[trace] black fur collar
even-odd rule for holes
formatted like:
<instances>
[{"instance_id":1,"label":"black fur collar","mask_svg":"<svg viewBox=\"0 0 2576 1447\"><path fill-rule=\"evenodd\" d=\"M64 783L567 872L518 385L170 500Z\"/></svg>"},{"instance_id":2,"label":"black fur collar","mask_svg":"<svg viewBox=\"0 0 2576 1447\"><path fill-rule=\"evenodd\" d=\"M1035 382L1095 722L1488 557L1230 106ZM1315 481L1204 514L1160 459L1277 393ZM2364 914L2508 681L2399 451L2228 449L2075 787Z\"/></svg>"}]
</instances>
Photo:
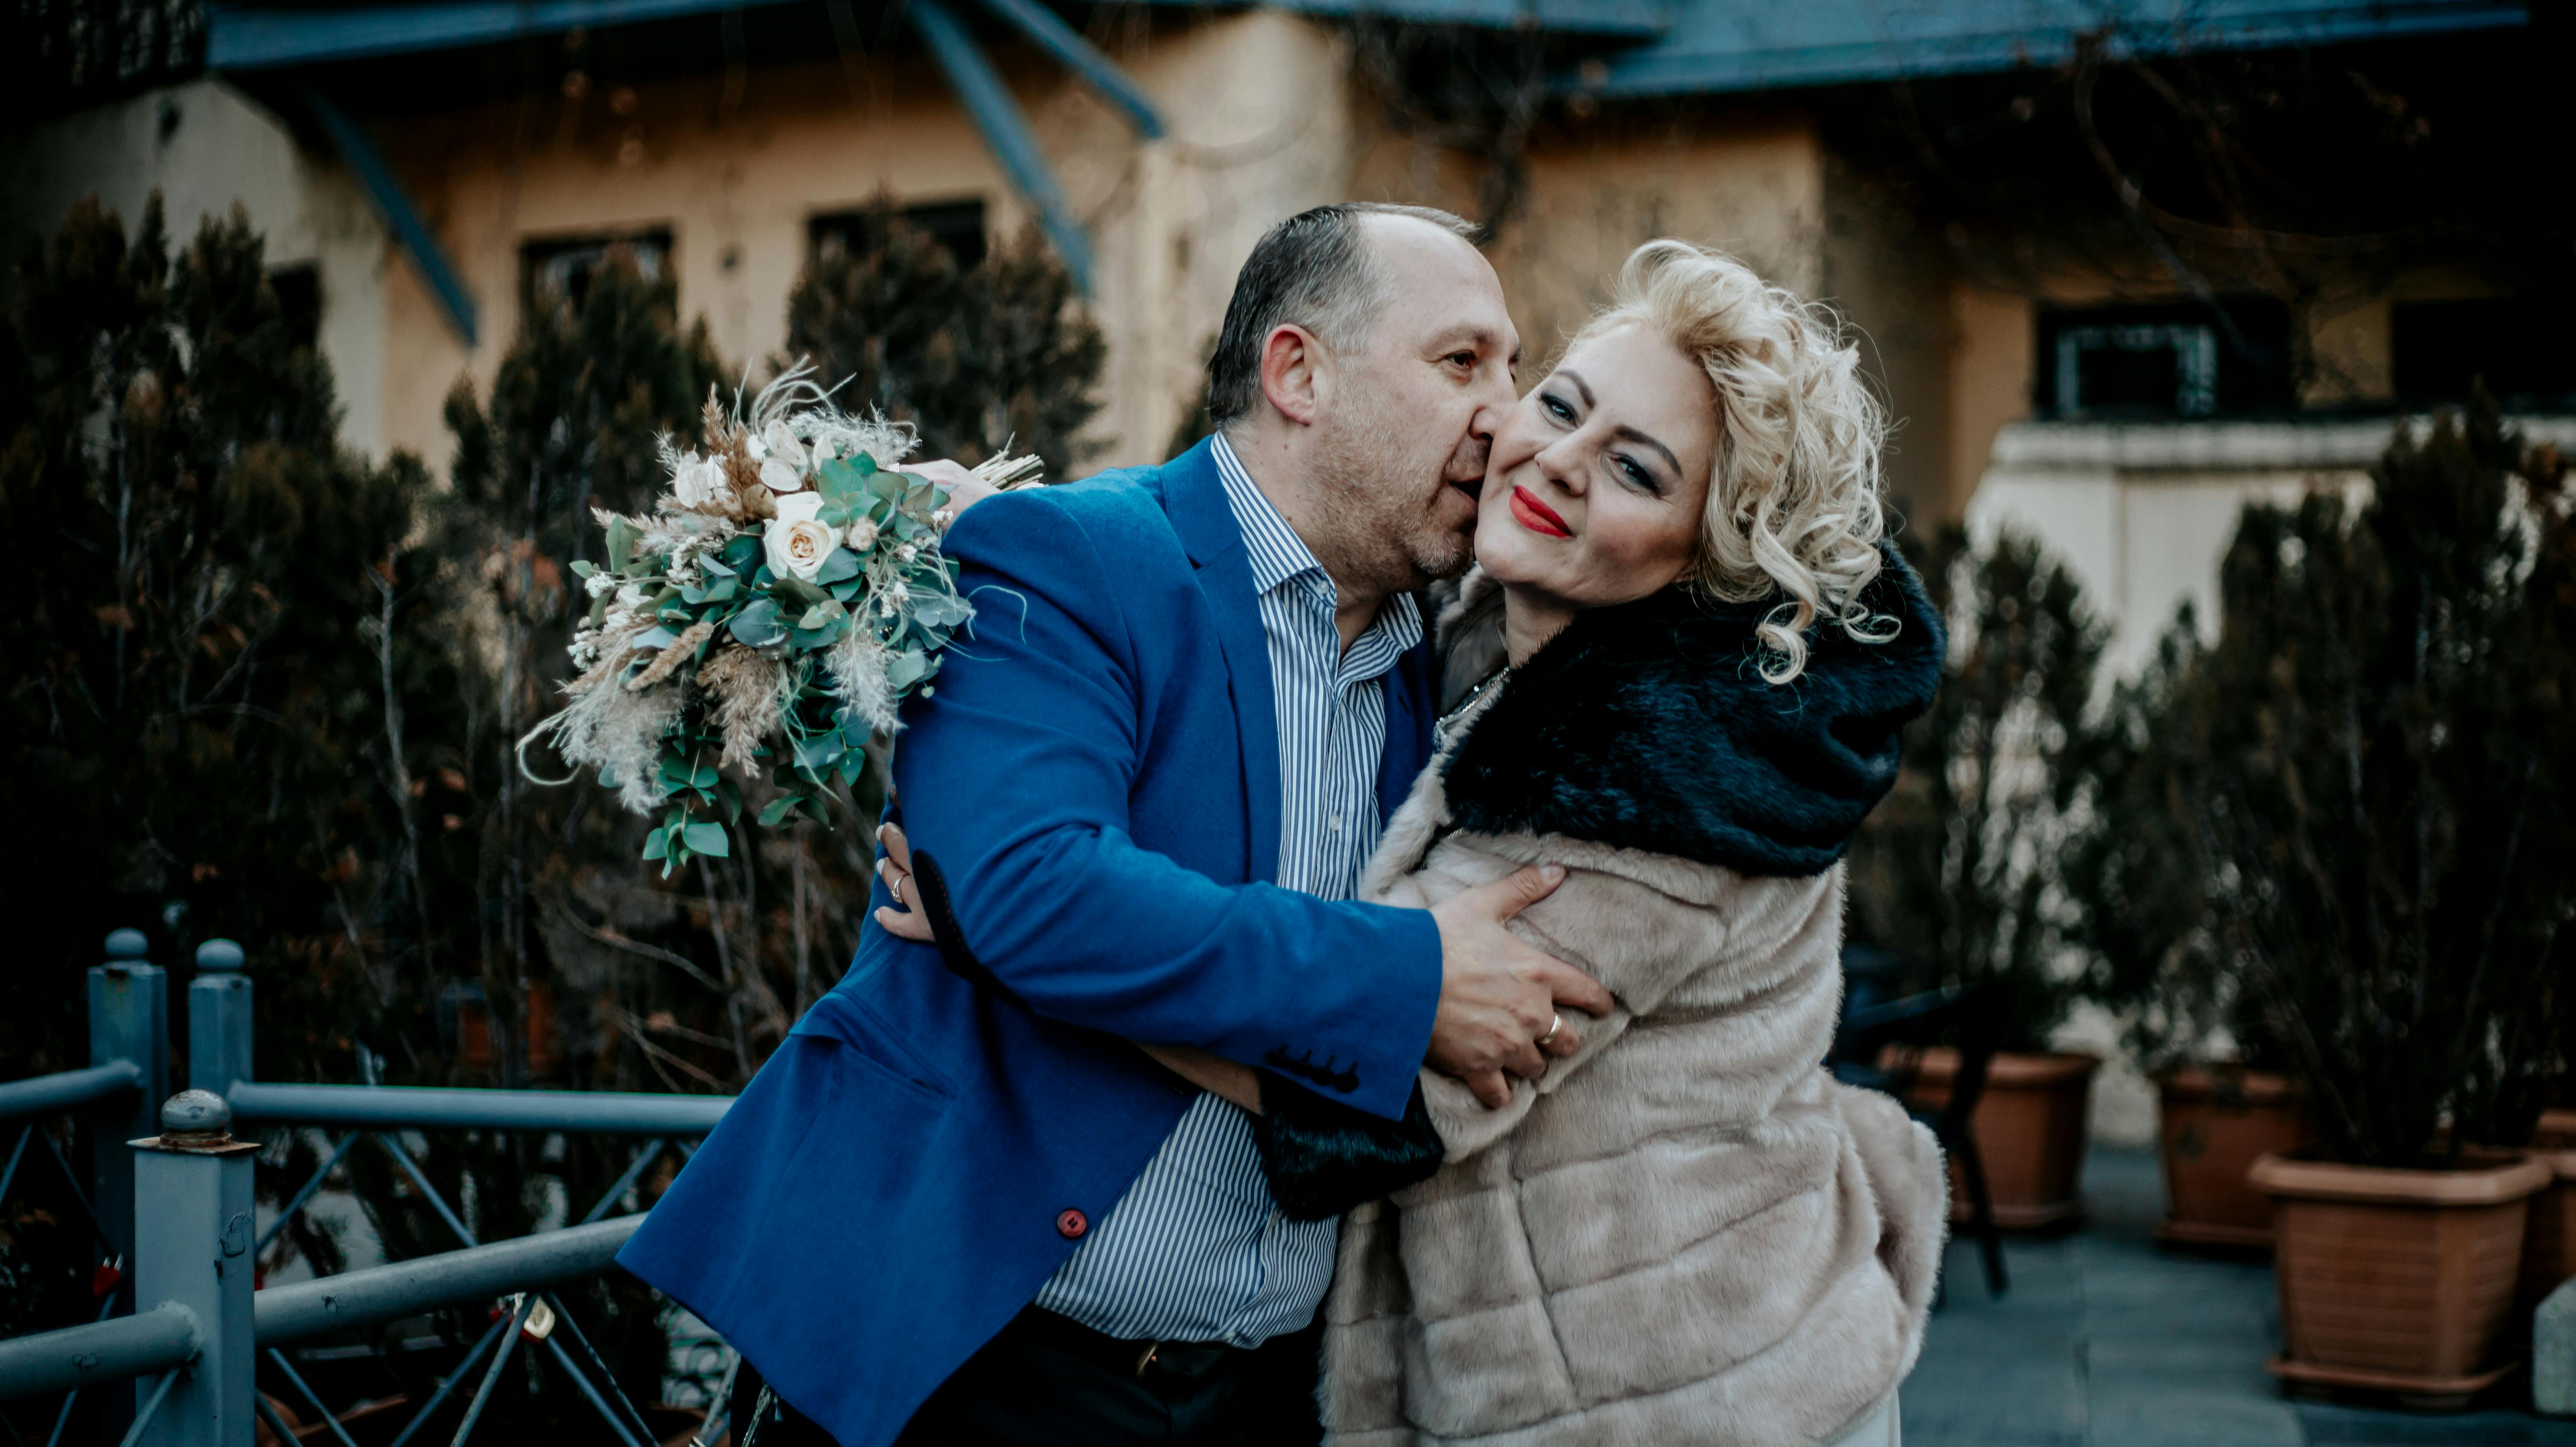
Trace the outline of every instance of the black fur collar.
<instances>
[{"instance_id":1,"label":"black fur collar","mask_svg":"<svg viewBox=\"0 0 2576 1447\"><path fill-rule=\"evenodd\" d=\"M1807 667L1790 685L1772 686L1759 677L1754 628L1772 604L1709 605L1677 586L1630 604L1585 612L1517 669L1449 759L1443 776L1453 822L1480 833L1533 832L1676 856L1756 875L1811 876L1839 860L1862 819L1895 782L1901 756L1901 728L1931 704L1945 653L1944 630L1918 579L1891 547L1882 547L1888 562L1864 598L1874 611L1898 619L1898 635L1884 644L1858 643L1837 626L1810 630Z\"/></svg>"}]
</instances>

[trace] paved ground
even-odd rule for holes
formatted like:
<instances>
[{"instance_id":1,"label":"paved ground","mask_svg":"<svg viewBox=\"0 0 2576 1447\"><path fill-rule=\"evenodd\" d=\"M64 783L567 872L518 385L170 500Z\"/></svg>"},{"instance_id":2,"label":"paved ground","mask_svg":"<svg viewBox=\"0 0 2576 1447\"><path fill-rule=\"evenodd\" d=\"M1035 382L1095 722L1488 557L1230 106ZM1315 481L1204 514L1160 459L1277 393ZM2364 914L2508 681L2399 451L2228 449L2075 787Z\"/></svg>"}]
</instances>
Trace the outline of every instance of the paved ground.
<instances>
[{"instance_id":1,"label":"paved ground","mask_svg":"<svg viewBox=\"0 0 2576 1447\"><path fill-rule=\"evenodd\" d=\"M2161 1250L2149 1234L2162 1209L2156 1162L2150 1153L2098 1151L2088 1160L2085 1185L2092 1219L2082 1231L2052 1240L2007 1241L2011 1291L2001 1302L1988 1300L1974 1247L1954 1241L1949 1259L1950 1299L1931 1322L1923 1358L1902 1393L1906 1447L2448 1447L2576 1447L2576 1425L2502 1410L2432 1417L2286 1399L2263 1366L2278 1346L2277 1303L2269 1265Z\"/></svg>"}]
</instances>

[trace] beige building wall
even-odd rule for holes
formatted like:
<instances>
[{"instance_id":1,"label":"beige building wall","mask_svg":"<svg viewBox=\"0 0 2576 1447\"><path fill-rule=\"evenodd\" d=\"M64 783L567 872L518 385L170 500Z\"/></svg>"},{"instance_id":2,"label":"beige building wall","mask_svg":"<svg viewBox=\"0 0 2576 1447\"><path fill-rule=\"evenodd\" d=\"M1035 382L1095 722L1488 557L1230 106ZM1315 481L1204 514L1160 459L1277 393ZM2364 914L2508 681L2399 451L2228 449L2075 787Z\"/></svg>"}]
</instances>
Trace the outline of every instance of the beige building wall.
<instances>
[{"instance_id":1,"label":"beige building wall","mask_svg":"<svg viewBox=\"0 0 2576 1447\"><path fill-rule=\"evenodd\" d=\"M807 261L809 219L890 194L902 205L980 198L996 236L1013 238L1034 220L942 78L917 57L754 69L732 98L721 75L488 106L386 126L389 148L484 311L481 344L469 354L439 323L433 300L414 277L395 289L392 329L406 338L405 359L385 386L388 439L440 462L448 455L440 402L460 374L486 388L518 329L520 247L532 240L667 229L683 321L703 315L724 361L762 376L784 356L786 298ZM1095 249L1095 314L1109 342L1094 467L1157 460L1197 391L1202 343L1216 332L1236 269L1264 229L1288 214L1342 194L1348 179L1346 69L1330 29L1276 13L1256 12L1147 33L1118 57L1161 106L1170 136L1151 144L1063 69L1031 52L1002 49L995 54Z\"/></svg>"},{"instance_id":2,"label":"beige building wall","mask_svg":"<svg viewBox=\"0 0 2576 1447\"><path fill-rule=\"evenodd\" d=\"M0 135L0 242L12 260L31 242L49 242L74 204L91 194L120 216L130 239L153 192L160 192L174 251L186 245L205 217L223 218L238 203L264 237L269 267L308 263L317 266L324 309L318 346L335 369L343 411L342 438L355 446L380 455L388 437L383 400L389 341L384 295L390 258L370 202L346 170L299 147L279 118L221 79L200 79Z\"/></svg>"}]
</instances>

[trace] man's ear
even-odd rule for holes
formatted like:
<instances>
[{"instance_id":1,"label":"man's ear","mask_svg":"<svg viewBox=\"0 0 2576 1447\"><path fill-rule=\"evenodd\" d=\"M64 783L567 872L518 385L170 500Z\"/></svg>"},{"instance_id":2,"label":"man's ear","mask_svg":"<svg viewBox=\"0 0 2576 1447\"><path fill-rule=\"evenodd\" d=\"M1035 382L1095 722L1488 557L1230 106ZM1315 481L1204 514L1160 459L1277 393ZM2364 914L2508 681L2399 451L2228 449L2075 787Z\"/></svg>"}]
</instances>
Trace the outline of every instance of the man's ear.
<instances>
[{"instance_id":1,"label":"man's ear","mask_svg":"<svg viewBox=\"0 0 2576 1447\"><path fill-rule=\"evenodd\" d=\"M1260 359L1260 385L1269 405L1291 423L1312 425L1320 414L1331 383L1329 354L1314 334L1291 322L1276 325L1264 338Z\"/></svg>"}]
</instances>

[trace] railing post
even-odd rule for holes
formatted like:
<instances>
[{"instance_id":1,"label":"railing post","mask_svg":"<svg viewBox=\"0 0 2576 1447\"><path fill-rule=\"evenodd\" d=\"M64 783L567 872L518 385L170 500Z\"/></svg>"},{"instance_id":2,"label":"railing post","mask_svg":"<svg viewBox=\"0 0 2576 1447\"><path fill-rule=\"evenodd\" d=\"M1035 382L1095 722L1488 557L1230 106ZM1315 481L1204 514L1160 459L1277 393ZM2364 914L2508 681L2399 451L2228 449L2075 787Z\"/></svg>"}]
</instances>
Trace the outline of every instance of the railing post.
<instances>
[{"instance_id":1,"label":"railing post","mask_svg":"<svg viewBox=\"0 0 2576 1447\"><path fill-rule=\"evenodd\" d=\"M257 1145L236 1141L229 1135L230 1107L219 1097L192 1089L172 1097L161 1109L161 1134L136 1141L136 1208L143 1229L136 1256L136 1298L146 1309L174 1301L194 1312L202 1332L200 1352L148 1424L138 1447L253 1447L255 1428L254 1226L252 1164Z\"/></svg>"},{"instance_id":2,"label":"railing post","mask_svg":"<svg viewBox=\"0 0 2576 1447\"><path fill-rule=\"evenodd\" d=\"M236 942L218 938L202 942L195 953L196 973L188 994L190 1054L188 1084L190 1088L225 1096L236 1082L253 1080L252 1035L252 982L244 971L244 952Z\"/></svg>"},{"instance_id":3,"label":"railing post","mask_svg":"<svg viewBox=\"0 0 2576 1447\"><path fill-rule=\"evenodd\" d=\"M146 960L147 940L140 930L120 929L106 937L106 962L87 971L90 1059L92 1066L130 1060L142 1071L141 1091L135 1095L115 1095L93 1108L90 1124L91 1199L102 1231L126 1273L133 1271L136 1223L133 1153L127 1142L156 1132L156 1107L168 1092L168 1016L165 972ZM131 1298L121 1300L117 1314L126 1314Z\"/></svg>"}]
</instances>

